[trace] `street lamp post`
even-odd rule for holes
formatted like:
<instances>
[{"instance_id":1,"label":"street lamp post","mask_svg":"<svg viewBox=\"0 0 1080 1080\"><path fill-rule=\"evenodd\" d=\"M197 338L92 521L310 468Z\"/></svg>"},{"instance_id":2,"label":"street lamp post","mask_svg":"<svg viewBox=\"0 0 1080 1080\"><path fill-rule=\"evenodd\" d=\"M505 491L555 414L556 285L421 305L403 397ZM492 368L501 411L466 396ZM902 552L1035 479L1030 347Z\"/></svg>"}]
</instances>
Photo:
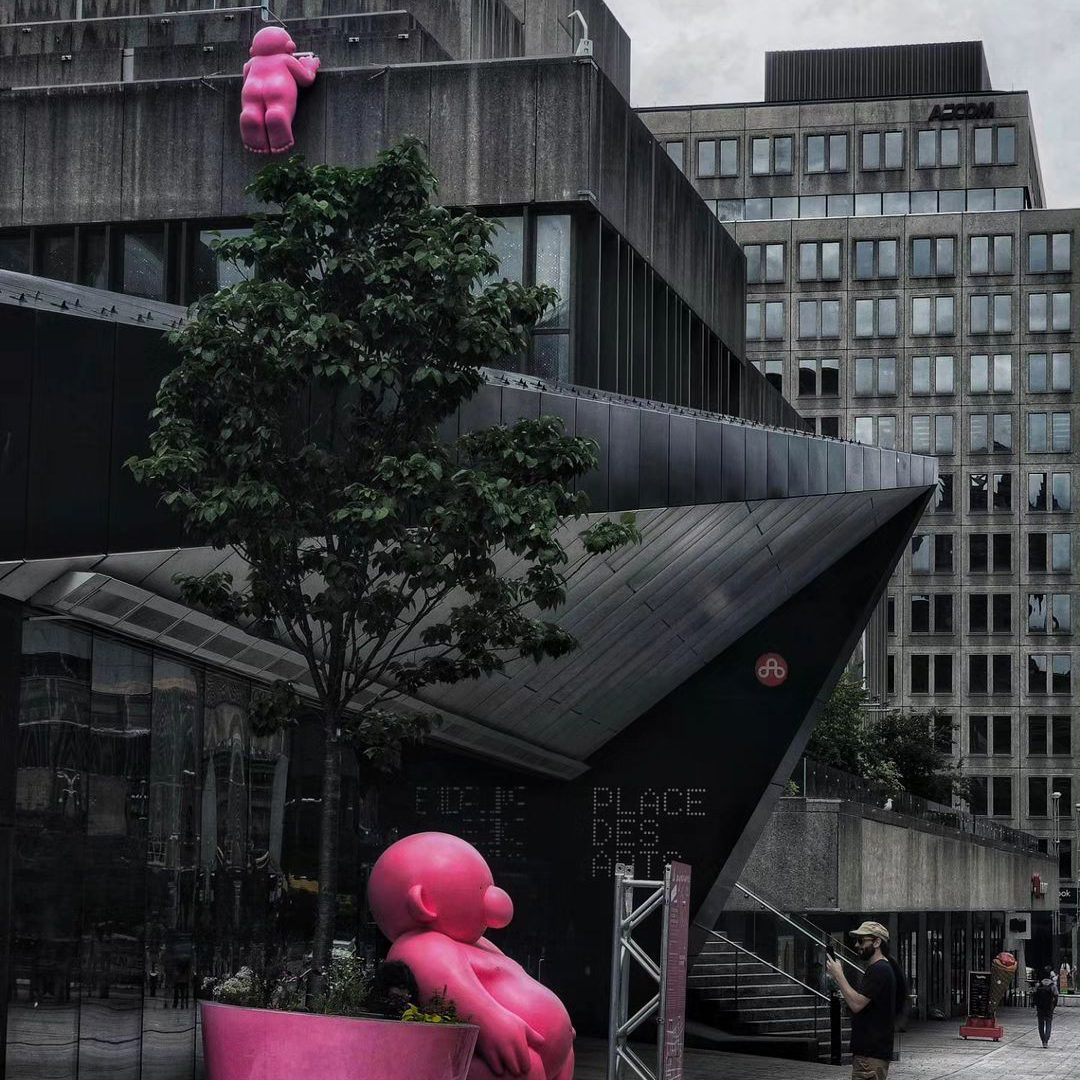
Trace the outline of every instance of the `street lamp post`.
<instances>
[{"instance_id":1,"label":"street lamp post","mask_svg":"<svg viewBox=\"0 0 1080 1080\"><path fill-rule=\"evenodd\" d=\"M1059 861L1059 890L1060 888L1060 806L1061 794L1058 790L1051 793L1052 809L1053 849ZM1052 935L1055 951L1058 947L1058 936L1060 932L1059 906L1060 900L1051 911L1052 923Z\"/></svg>"}]
</instances>

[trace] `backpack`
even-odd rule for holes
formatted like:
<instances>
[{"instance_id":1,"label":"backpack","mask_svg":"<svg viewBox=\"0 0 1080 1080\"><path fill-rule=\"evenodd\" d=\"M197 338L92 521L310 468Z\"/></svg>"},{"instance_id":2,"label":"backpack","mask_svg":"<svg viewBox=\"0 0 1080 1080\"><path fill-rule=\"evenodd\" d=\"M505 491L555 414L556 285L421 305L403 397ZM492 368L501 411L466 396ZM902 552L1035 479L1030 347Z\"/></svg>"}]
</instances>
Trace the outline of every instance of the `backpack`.
<instances>
[{"instance_id":1,"label":"backpack","mask_svg":"<svg viewBox=\"0 0 1080 1080\"><path fill-rule=\"evenodd\" d=\"M1044 982L1040 982L1033 993L1033 1003L1036 1009L1042 1012L1049 1012L1053 1010L1055 1005L1055 997L1052 987Z\"/></svg>"}]
</instances>

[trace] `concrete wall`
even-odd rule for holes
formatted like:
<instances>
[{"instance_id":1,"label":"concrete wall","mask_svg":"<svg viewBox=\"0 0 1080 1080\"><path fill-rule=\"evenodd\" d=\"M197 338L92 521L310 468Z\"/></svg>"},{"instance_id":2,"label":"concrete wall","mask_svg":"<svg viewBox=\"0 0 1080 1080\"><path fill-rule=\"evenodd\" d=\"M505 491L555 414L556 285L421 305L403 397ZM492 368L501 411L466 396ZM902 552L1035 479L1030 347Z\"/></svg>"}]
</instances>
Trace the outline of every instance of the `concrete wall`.
<instances>
[{"instance_id":1,"label":"concrete wall","mask_svg":"<svg viewBox=\"0 0 1080 1080\"><path fill-rule=\"evenodd\" d=\"M208 12L211 0L83 0L83 20L74 20L74 0L8 0L0 6L0 24L40 23L24 35L22 26L16 31L20 36L19 51L30 51L40 38L46 50L70 52L88 35L92 40L102 35L125 38L122 44L136 48L143 44L139 37L177 37L209 31L216 39L249 38L264 25L258 12L231 12L228 8L242 6L238 0L219 2ZM502 0L274 0L273 10L280 19L340 23L341 16L369 13L406 12L413 16L433 35L447 55L459 60L523 55L524 32L520 22ZM300 39L305 31L300 23L289 27Z\"/></svg>"},{"instance_id":2,"label":"concrete wall","mask_svg":"<svg viewBox=\"0 0 1080 1080\"><path fill-rule=\"evenodd\" d=\"M740 878L748 888L785 910L815 912L996 911L1020 910L1049 911L1057 908L1057 859L1022 852L1008 846L887 812L838 800L781 799ZM1035 872L1049 885L1045 899L1033 900L1029 885ZM757 906L735 894L727 905L728 910L752 910Z\"/></svg>"},{"instance_id":3,"label":"concrete wall","mask_svg":"<svg viewBox=\"0 0 1080 1080\"><path fill-rule=\"evenodd\" d=\"M425 65L327 72L302 96L296 124L297 146L310 160L364 165L404 134L416 134L427 144L446 204L487 206L580 202L592 203L739 357L743 355L742 290L731 285L744 277L742 253L612 84L591 60L554 59ZM255 209L242 190L263 162L243 150L237 130L240 79L223 78L16 91L0 97L0 144L9 149L0 160L0 226L191 217L211 220L242 215Z\"/></svg>"},{"instance_id":4,"label":"concrete wall","mask_svg":"<svg viewBox=\"0 0 1080 1080\"><path fill-rule=\"evenodd\" d=\"M577 19L566 19L570 10L580 10L588 25L589 37L593 42L595 59L625 98L630 97L631 45L629 37L603 0L574 0L568 4L565 0L510 0L512 9L524 26L526 56L573 54L582 35L580 24Z\"/></svg>"}]
</instances>

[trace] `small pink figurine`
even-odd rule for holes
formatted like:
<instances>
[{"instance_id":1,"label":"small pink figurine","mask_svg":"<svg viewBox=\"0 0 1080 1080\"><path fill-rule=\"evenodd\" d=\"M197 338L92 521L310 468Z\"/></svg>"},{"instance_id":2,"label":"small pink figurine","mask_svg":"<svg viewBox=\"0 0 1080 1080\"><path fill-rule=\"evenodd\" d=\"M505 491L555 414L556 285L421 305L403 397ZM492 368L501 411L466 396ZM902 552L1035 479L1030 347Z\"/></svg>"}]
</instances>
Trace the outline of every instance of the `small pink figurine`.
<instances>
[{"instance_id":1,"label":"small pink figurine","mask_svg":"<svg viewBox=\"0 0 1080 1080\"><path fill-rule=\"evenodd\" d=\"M296 46L285 28L273 26L261 29L254 37L250 50L251 59L243 66L244 81L241 94L242 108L240 123L242 139L247 149L255 153L280 153L289 150L294 144L292 125L296 110L298 86L311 86L321 63L315 56L294 56Z\"/></svg>"},{"instance_id":2,"label":"small pink figurine","mask_svg":"<svg viewBox=\"0 0 1080 1080\"><path fill-rule=\"evenodd\" d=\"M574 1030L561 1000L483 936L487 929L506 927L513 917L513 903L506 892L494 885L489 865L475 848L456 836L428 831L403 838L386 850L373 867L368 889L370 907L381 930L393 943L388 958L408 964L424 997L440 992L455 1003L459 1015L480 1027L476 1053L468 1080L488 1080L506 1075L534 1080L572 1080L574 1068Z\"/></svg>"}]
</instances>

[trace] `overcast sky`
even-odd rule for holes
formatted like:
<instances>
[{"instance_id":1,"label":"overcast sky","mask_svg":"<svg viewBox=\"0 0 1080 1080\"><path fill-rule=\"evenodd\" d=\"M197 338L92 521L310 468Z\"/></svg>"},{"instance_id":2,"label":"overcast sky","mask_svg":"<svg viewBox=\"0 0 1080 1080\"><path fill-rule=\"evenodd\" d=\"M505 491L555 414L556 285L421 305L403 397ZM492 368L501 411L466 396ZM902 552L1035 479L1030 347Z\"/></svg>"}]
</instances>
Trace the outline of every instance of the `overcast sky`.
<instances>
[{"instance_id":1,"label":"overcast sky","mask_svg":"<svg viewBox=\"0 0 1080 1080\"><path fill-rule=\"evenodd\" d=\"M1080 207L1080 145L1076 120L1080 102L1080 0L874 0L606 0L630 35L633 43L633 102L636 106L762 100L765 52L773 50L979 39L984 42L993 88L1029 91L1048 206Z\"/></svg>"}]
</instances>

